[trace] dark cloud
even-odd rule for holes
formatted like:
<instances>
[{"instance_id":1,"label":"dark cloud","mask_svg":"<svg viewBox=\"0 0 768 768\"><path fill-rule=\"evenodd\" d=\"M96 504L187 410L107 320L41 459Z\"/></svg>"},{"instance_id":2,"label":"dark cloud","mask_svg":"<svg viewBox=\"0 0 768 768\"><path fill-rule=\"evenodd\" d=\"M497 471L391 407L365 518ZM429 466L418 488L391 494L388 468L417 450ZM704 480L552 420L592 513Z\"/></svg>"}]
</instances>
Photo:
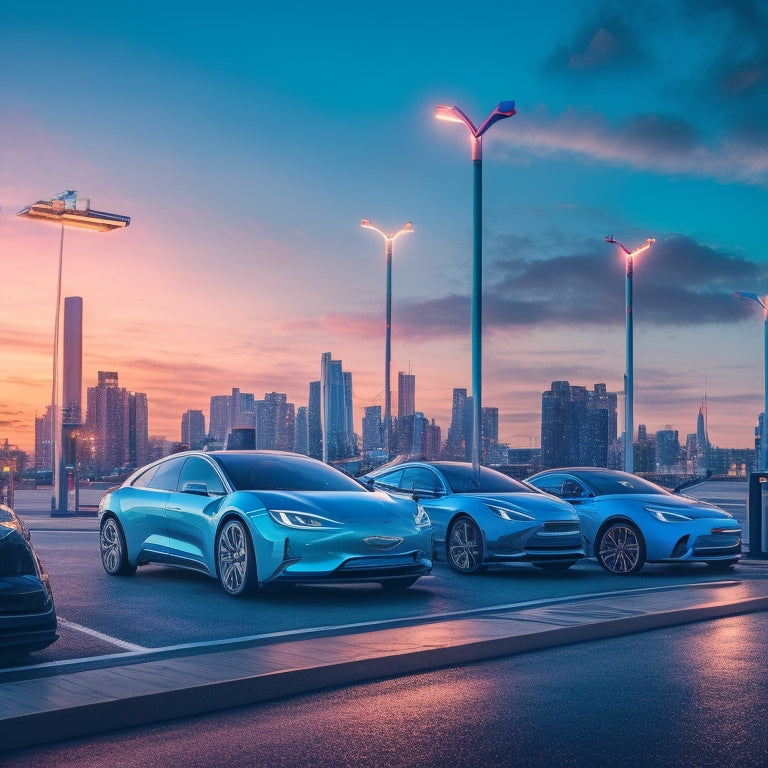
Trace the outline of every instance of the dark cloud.
<instances>
[{"instance_id":1,"label":"dark cloud","mask_svg":"<svg viewBox=\"0 0 768 768\"><path fill-rule=\"evenodd\" d=\"M484 318L487 327L524 330L536 327L577 327L604 326L625 321L626 263L618 246L611 245L552 257L534 257L528 241L522 241L522 254L503 249L515 241L506 239L487 265L483 297ZM643 323L659 326L689 326L739 322L754 309L734 299L734 291L747 290L761 294L768 291L767 266L698 243L690 237L674 235L660 240L636 258L633 279L633 306L636 313L642 312ZM466 332L470 322L469 296L450 295L398 307L398 324L410 337L447 336Z\"/></svg>"},{"instance_id":2,"label":"dark cloud","mask_svg":"<svg viewBox=\"0 0 768 768\"><path fill-rule=\"evenodd\" d=\"M563 72L608 71L614 72L618 69L622 70L641 65L649 59L649 54L643 42L644 38L634 32L631 25L627 23L628 13L624 5L617 9L613 3L599 3L597 12L577 29L570 41L559 44L547 58L543 66L545 73L552 74Z\"/></svg>"}]
</instances>

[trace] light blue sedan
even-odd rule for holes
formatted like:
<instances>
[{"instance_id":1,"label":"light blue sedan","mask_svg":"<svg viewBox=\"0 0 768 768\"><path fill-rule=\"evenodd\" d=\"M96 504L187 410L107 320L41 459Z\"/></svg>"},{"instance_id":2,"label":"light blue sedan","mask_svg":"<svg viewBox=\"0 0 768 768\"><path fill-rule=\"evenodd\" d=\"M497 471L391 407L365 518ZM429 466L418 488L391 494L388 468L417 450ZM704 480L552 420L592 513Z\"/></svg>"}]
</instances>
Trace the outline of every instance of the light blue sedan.
<instances>
[{"instance_id":1,"label":"light blue sedan","mask_svg":"<svg viewBox=\"0 0 768 768\"><path fill-rule=\"evenodd\" d=\"M425 510L411 499L394 499L385 493L368 491L355 480L329 465L302 455L273 451L191 451L168 456L134 472L121 486L106 493L99 504L101 560L106 573L113 575L134 574L138 565L162 563L196 570L218 579L225 591L232 596L241 596L253 588L273 582L308 583L377 583L386 588L406 588L431 571L431 525Z\"/></svg>"},{"instance_id":2,"label":"light blue sedan","mask_svg":"<svg viewBox=\"0 0 768 768\"><path fill-rule=\"evenodd\" d=\"M384 490L398 498L415 498L431 518L433 528L435 561L444 558L457 573L473 574L495 565L525 562L544 569L567 569L586 555L578 517L570 506L490 468L480 467L477 475L471 463L444 461L411 461L385 465L359 478L369 487Z\"/></svg>"},{"instance_id":3,"label":"light blue sedan","mask_svg":"<svg viewBox=\"0 0 768 768\"><path fill-rule=\"evenodd\" d=\"M702 562L716 568L728 568L737 563L741 555L741 526L729 513L713 505L685 496L674 494L649 481L629 473L601 468L574 467L542 471L528 478L526 482L573 505L580 518L583 532L587 540L588 556L594 557L605 570L615 574L632 574L640 570L645 563L679 563Z\"/></svg>"}]
</instances>

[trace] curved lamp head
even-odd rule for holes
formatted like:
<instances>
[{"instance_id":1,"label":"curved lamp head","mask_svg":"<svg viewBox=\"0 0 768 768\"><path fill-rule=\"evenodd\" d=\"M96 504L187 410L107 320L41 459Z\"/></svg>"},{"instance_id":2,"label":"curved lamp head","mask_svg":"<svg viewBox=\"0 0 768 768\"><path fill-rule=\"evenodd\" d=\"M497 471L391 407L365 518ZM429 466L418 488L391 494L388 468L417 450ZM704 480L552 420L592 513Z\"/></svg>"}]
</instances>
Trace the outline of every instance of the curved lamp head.
<instances>
[{"instance_id":1,"label":"curved lamp head","mask_svg":"<svg viewBox=\"0 0 768 768\"><path fill-rule=\"evenodd\" d=\"M501 101L494 110L477 129L471 120L459 107L453 106L437 105L434 117L444 120L454 122L464 123L475 138L479 138L496 122L502 119L516 115L515 103L513 100Z\"/></svg>"},{"instance_id":2,"label":"curved lamp head","mask_svg":"<svg viewBox=\"0 0 768 768\"><path fill-rule=\"evenodd\" d=\"M388 234L375 225L368 219L361 219L361 227L371 229L379 233L387 240L392 241L402 234L412 232L413 230L413 225L411 221L406 222L399 230L392 234Z\"/></svg>"}]
</instances>

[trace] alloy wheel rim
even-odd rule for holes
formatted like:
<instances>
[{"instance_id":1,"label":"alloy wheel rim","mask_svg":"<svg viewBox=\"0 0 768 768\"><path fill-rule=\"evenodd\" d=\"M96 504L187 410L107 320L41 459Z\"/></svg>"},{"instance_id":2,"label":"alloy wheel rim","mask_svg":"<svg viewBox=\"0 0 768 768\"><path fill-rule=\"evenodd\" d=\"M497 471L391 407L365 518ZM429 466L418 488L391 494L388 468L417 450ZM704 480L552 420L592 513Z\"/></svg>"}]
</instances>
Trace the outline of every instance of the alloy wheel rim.
<instances>
[{"instance_id":1,"label":"alloy wheel rim","mask_svg":"<svg viewBox=\"0 0 768 768\"><path fill-rule=\"evenodd\" d=\"M219 543L219 566L222 582L227 590L231 592L237 592L241 587L244 581L247 562L247 551L244 531L239 524L234 522L226 525L222 531Z\"/></svg>"},{"instance_id":2,"label":"alloy wheel rim","mask_svg":"<svg viewBox=\"0 0 768 768\"><path fill-rule=\"evenodd\" d=\"M114 521L108 520L102 528L101 537L101 546L102 558L105 565L110 572L116 570L120 562L122 550L119 535Z\"/></svg>"},{"instance_id":3,"label":"alloy wheel rim","mask_svg":"<svg viewBox=\"0 0 768 768\"><path fill-rule=\"evenodd\" d=\"M639 544L636 534L631 528L624 526L616 526L607 532L603 538L601 544L600 556L602 561L611 572L618 573L628 573L636 567L639 557Z\"/></svg>"},{"instance_id":4,"label":"alloy wheel rim","mask_svg":"<svg viewBox=\"0 0 768 768\"><path fill-rule=\"evenodd\" d=\"M477 567L478 561L479 549L475 534L474 527L469 523L462 521L453 526L450 544L450 553L452 562L459 568L466 571L471 570Z\"/></svg>"}]
</instances>

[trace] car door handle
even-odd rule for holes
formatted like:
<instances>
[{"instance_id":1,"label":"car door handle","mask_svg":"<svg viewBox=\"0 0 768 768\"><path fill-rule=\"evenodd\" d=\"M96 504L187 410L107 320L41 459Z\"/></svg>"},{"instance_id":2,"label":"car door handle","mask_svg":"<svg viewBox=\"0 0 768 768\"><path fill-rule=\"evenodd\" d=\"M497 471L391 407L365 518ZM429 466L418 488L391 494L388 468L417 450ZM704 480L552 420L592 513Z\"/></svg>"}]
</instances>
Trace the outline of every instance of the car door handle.
<instances>
[{"instance_id":1,"label":"car door handle","mask_svg":"<svg viewBox=\"0 0 768 768\"><path fill-rule=\"evenodd\" d=\"M184 509L180 506L172 506L170 505L166 507L167 512L168 511L181 511Z\"/></svg>"}]
</instances>

